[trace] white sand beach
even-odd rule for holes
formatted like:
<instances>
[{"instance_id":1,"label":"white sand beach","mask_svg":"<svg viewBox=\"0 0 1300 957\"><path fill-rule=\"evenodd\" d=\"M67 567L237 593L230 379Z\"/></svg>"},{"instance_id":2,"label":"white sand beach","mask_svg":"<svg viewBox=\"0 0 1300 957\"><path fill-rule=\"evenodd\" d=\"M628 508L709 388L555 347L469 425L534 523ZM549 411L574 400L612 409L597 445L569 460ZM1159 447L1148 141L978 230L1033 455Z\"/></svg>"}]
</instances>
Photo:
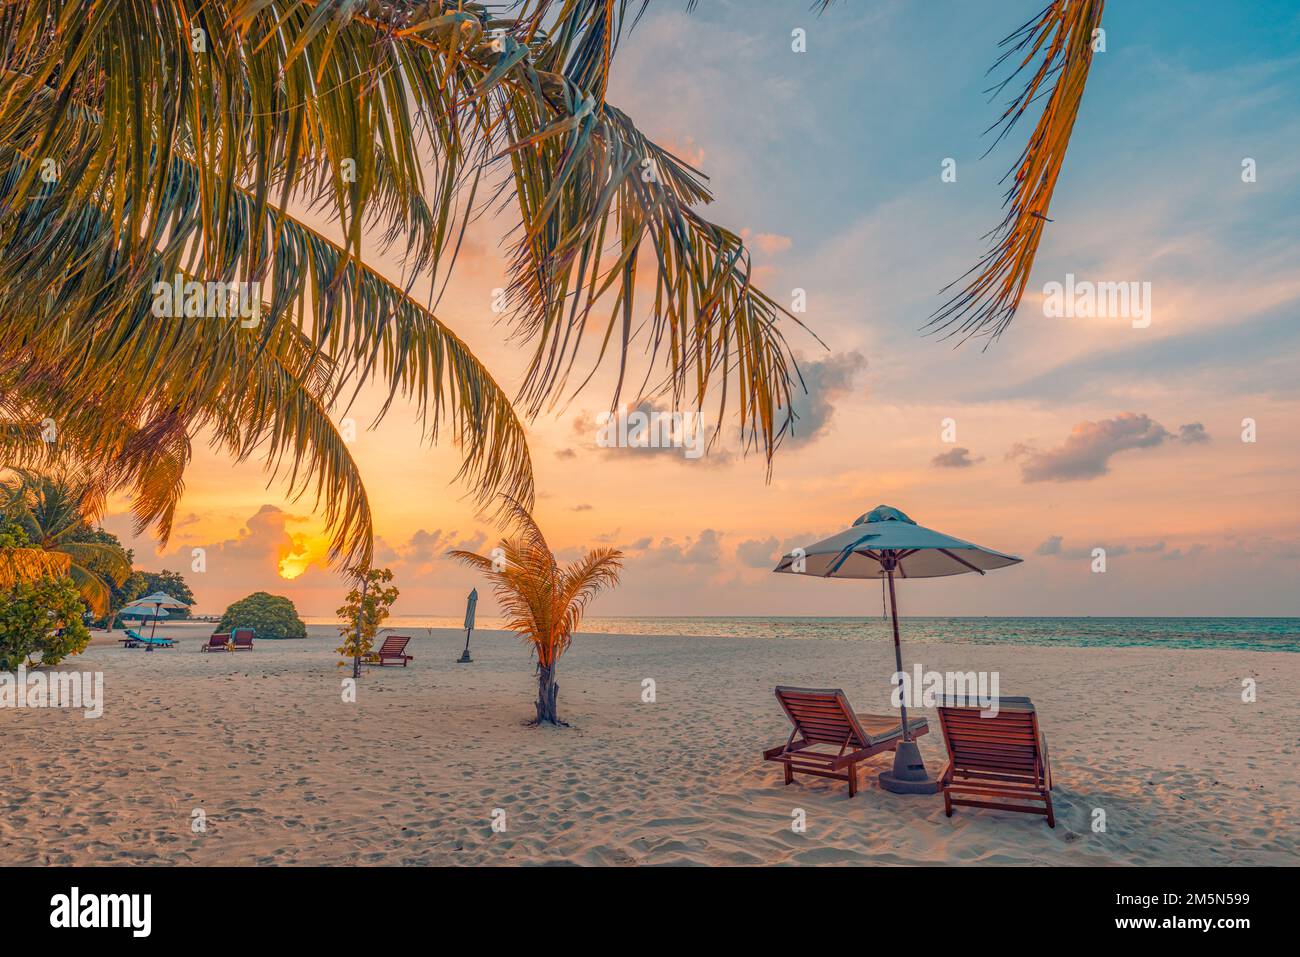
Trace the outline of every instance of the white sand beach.
<instances>
[{"instance_id":1,"label":"white sand beach","mask_svg":"<svg viewBox=\"0 0 1300 957\"><path fill-rule=\"evenodd\" d=\"M947 819L941 796L900 796L881 791L874 778L891 756L871 760L856 798L840 783L802 776L784 787L779 766L761 761L761 750L785 741L790 729L772 693L776 683L844 687L856 710L887 712L892 646L865 641L579 636L559 667L561 729L526 727L536 690L528 651L508 634L475 634L472 665L457 665L462 633L414 630L409 668L367 668L356 703L343 703L332 628L314 626L308 640L258 643L251 653L200 654L208 626L170 624L158 631L179 638L172 650L128 650L102 639L59 668L104 672L105 700L102 718L55 710L2 710L0 864L805 864L1279 865L1300 863L1297 847L1300 655L1284 653L904 643L905 660L939 670L998 670L1002 693L1032 696L1052 751L1057 827L1049 830L1042 817L963 808ZM920 746L931 771L942 769L943 742L932 711ZM1241 702L1241 682L1249 676L1258 682L1258 702ZM806 834L790 829L796 808L806 811ZM655 681L656 702L641 701L645 678ZM1106 811L1104 834L1090 828L1097 808ZM206 832L190 829L196 808L206 817ZM495 810L504 811L505 831L491 828Z\"/></svg>"}]
</instances>

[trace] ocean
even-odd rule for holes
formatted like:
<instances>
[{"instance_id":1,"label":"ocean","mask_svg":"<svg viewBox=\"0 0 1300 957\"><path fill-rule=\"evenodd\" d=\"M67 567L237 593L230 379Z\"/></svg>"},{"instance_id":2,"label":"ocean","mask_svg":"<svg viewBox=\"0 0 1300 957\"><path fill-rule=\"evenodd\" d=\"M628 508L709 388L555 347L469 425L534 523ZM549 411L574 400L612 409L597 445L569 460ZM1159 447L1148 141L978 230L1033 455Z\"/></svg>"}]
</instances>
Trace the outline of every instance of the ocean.
<instances>
[{"instance_id":1,"label":"ocean","mask_svg":"<svg viewBox=\"0 0 1300 957\"><path fill-rule=\"evenodd\" d=\"M904 642L930 641L987 644L1067 645L1089 647L1167 647L1300 652L1300 618L1028 617L906 617L899 620ZM579 633L692 636L704 639L717 636L791 639L888 640L891 636L889 619L843 617L592 617L584 619ZM462 617L421 616L392 616L385 625L394 628L461 628ZM499 629L501 620L482 616L477 623L478 629ZM333 624L333 619L311 619L312 624Z\"/></svg>"}]
</instances>

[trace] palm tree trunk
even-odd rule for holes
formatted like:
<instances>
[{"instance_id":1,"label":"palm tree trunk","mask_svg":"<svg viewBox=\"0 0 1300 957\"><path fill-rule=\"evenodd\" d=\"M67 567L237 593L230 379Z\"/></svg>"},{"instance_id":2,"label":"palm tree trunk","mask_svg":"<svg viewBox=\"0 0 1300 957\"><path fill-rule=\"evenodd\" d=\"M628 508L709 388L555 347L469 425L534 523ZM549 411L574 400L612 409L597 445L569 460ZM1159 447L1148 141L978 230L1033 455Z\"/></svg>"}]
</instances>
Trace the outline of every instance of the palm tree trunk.
<instances>
[{"instance_id":1,"label":"palm tree trunk","mask_svg":"<svg viewBox=\"0 0 1300 957\"><path fill-rule=\"evenodd\" d=\"M536 702L536 724L549 723L553 725L565 725L557 717L557 707L558 685L556 681L556 667L553 663L550 667L538 665L538 698Z\"/></svg>"}]
</instances>

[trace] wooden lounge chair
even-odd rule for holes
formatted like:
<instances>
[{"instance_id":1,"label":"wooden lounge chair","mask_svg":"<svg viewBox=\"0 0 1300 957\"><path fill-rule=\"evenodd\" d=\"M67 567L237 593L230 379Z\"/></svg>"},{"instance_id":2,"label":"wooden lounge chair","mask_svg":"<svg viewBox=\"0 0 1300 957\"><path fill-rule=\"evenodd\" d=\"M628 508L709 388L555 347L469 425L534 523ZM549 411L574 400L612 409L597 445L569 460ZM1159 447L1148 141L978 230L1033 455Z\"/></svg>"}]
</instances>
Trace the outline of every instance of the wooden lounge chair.
<instances>
[{"instance_id":1,"label":"wooden lounge chair","mask_svg":"<svg viewBox=\"0 0 1300 957\"><path fill-rule=\"evenodd\" d=\"M233 650L253 650L253 641L255 634L254 629L248 628L237 628L232 631L231 636L233 646Z\"/></svg>"},{"instance_id":2,"label":"wooden lounge chair","mask_svg":"<svg viewBox=\"0 0 1300 957\"><path fill-rule=\"evenodd\" d=\"M998 700L996 717L981 717L982 709L978 706L956 706L946 702L937 708L949 756L949 762L941 778L947 817L952 817L954 805L1043 814L1054 829L1054 813L1050 795L1052 784L1050 764L1046 741L1038 725L1036 712L1028 697L1003 697Z\"/></svg>"},{"instance_id":3,"label":"wooden lounge chair","mask_svg":"<svg viewBox=\"0 0 1300 957\"><path fill-rule=\"evenodd\" d=\"M786 744L764 751L764 759L784 763L785 784L792 784L794 772L848 781L850 798L857 793L857 763L893 748L903 739L899 717L887 715L854 714L841 689L808 689L779 686L774 691L794 728ZM928 724L924 718L910 718L909 730L914 738L928 732ZM839 749L834 752L812 750L817 744Z\"/></svg>"},{"instance_id":4,"label":"wooden lounge chair","mask_svg":"<svg viewBox=\"0 0 1300 957\"><path fill-rule=\"evenodd\" d=\"M231 640L231 635L228 633L217 633L210 636L209 642L199 649L204 652L217 651L232 651Z\"/></svg>"},{"instance_id":5,"label":"wooden lounge chair","mask_svg":"<svg viewBox=\"0 0 1300 957\"><path fill-rule=\"evenodd\" d=\"M369 653L366 657L366 661L372 664L377 663L384 667L389 661L400 662L404 668L409 660L413 660L413 656L405 654L405 649L410 640L409 636L389 635L378 651Z\"/></svg>"}]
</instances>

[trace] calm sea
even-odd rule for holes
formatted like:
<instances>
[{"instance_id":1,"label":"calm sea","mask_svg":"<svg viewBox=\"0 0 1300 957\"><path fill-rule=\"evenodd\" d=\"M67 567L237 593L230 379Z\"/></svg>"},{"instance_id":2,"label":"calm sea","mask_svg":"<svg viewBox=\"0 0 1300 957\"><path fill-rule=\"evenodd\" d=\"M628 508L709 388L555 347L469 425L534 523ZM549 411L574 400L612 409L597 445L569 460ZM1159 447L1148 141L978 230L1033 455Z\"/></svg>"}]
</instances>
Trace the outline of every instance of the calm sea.
<instances>
[{"instance_id":1,"label":"calm sea","mask_svg":"<svg viewBox=\"0 0 1300 957\"><path fill-rule=\"evenodd\" d=\"M1178 618L1066 617L972 618L909 617L899 620L905 642L931 641L990 644L1069 645L1095 647L1141 646L1193 648L1220 648L1300 652L1300 618ZM881 618L817 617L592 617L583 621L581 632L588 633L713 637L717 636L795 639L877 640L890 637L889 621ZM393 616L388 625L409 628L460 628L464 619L432 616ZM482 616L476 624L479 629L500 628L500 621ZM314 623L331 624L331 619L308 619Z\"/></svg>"}]
</instances>

